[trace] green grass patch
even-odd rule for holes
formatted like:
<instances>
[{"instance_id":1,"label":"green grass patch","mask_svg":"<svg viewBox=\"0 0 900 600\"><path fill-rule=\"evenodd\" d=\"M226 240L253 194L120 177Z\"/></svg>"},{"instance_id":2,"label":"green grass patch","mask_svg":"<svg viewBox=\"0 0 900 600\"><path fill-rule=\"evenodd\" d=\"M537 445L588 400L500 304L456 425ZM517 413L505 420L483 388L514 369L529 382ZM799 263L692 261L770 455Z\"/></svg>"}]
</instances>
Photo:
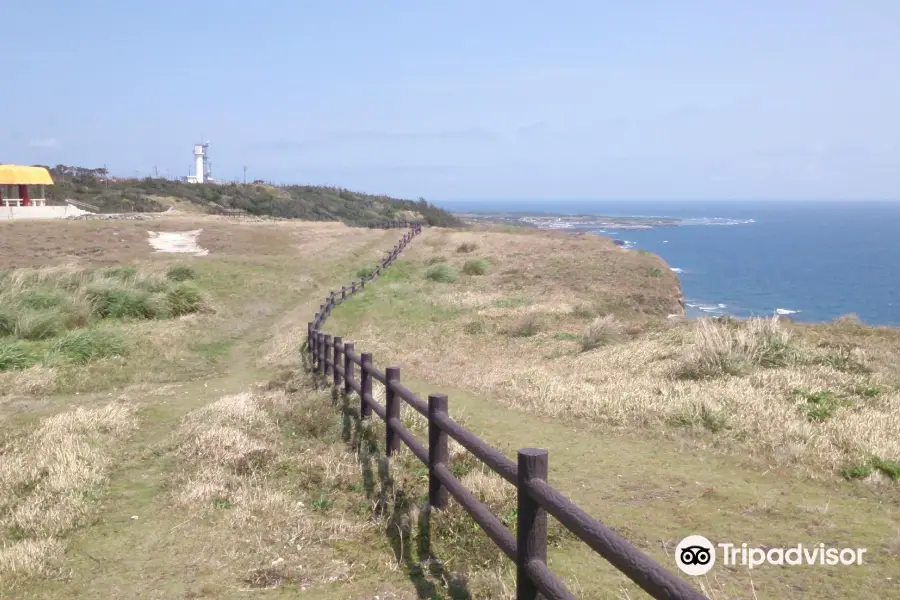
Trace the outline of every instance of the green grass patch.
<instances>
[{"instance_id":1,"label":"green grass patch","mask_svg":"<svg viewBox=\"0 0 900 600\"><path fill-rule=\"evenodd\" d=\"M823 422L834 416L840 407L851 407L852 403L835 392L828 390L814 391L810 391L799 388L796 388L791 391L791 395L799 398L804 401L800 408L806 413L807 419L811 422Z\"/></svg>"},{"instance_id":2,"label":"green grass patch","mask_svg":"<svg viewBox=\"0 0 900 600\"><path fill-rule=\"evenodd\" d=\"M15 298L22 308L36 310L44 310L59 307L64 303L65 299L63 293L59 290L26 289Z\"/></svg>"},{"instance_id":3,"label":"green grass patch","mask_svg":"<svg viewBox=\"0 0 900 600\"><path fill-rule=\"evenodd\" d=\"M12 341L0 342L0 371L15 369L24 369L39 363L39 356L32 345L24 342Z\"/></svg>"},{"instance_id":4,"label":"green grass patch","mask_svg":"<svg viewBox=\"0 0 900 600\"><path fill-rule=\"evenodd\" d=\"M116 279L123 281L129 281L135 279L138 270L133 266L117 266L104 269L101 273L107 278Z\"/></svg>"},{"instance_id":5,"label":"green grass patch","mask_svg":"<svg viewBox=\"0 0 900 600\"><path fill-rule=\"evenodd\" d=\"M16 320L14 328L14 333L16 337L23 340L36 341L43 340L55 337L63 331L64 327L62 320L58 312L38 311L29 311L20 313Z\"/></svg>"},{"instance_id":6,"label":"green grass patch","mask_svg":"<svg viewBox=\"0 0 900 600\"><path fill-rule=\"evenodd\" d=\"M462 268L462 273L466 275L475 276L481 276L488 273L489 267L487 261L480 259L469 259L464 264Z\"/></svg>"},{"instance_id":7,"label":"green grass patch","mask_svg":"<svg viewBox=\"0 0 900 600\"><path fill-rule=\"evenodd\" d=\"M166 294L166 299L168 303L168 308L172 316L180 316L198 312L204 309L205 303L204 298L200 290L193 285L186 282L183 282L178 284Z\"/></svg>"},{"instance_id":8,"label":"green grass patch","mask_svg":"<svg viewBox=\"0 0 900 600\"><path fill-rule=\"evenodd\" d=\"M430 266L441 263L447 262L447 257L438 255L440 256L434 256L429 258L425 260L425 266Z\"/></svg>"},{"instance_id":9,"label":"green grass patch","mask_svg":"<svg viewBox=\"0 0 900 600\"><path fill-rule=\"evenodd\" d=\"M176 265L169 269L166 274L166 278L171 281L178 282L182 282L196 279L196 273L192 267L185 265Z\"/></svg>"},{"instance_id":10,"label":"green grass patch","mask_svg":"<svg viewBox=\"0 0 900 600\"><path fill-rule=\"evenodd\" d=\"M515 296L513 297L500 299L494 302L493 306L497 308L505 308L510 309L528 306L534 303L534 299L523 296Z\"/></svg>"},{"instance_id":11,"label":"green grass patch","mask_svg":"<svg viewBox=\"0 0 900 600\"><path fill-rule=\"evenodd\" d=\"M431 281L442 283L453 283L458 280L458 276L456 272L451 269L448 265L442 263L431 266L425 271L425 278Z\"/></svg>"},{"instance_id":12,"label":"green grass patch","mask_svg":"<svg viewBox=\"0 0 900 600\"><path fill-rule=\"evenodd\" d=\"M128 347L120 333L107 329L89 329L69 333L57 340L51 349L50 357L52 361L58 360L75 364L85 364L93 360L118 356L125 356L128 351Z\"/></svg>"},{"instance_id":13,"label":"green grass patch","mask_svg":"<svg viewBox=\"0 0 900 600\"><path fill-rule=\"evenodd\" d=\"M556 332L553 336L555 340L566 341L580 341L580 336L576 334L568 332Z\"/></svg>"},{"instance_id":14,"label":"green grass patch","mask_svg":"<svg viewBox=\"0 0 900 600\"><path fill-rule=\"evenodd\" d=\"M376 272L376 268L373 266L366 266L361 268L356 271L356 277L359 279L370 279L374 276Z\"/></svg>"},{"instance_id":15,"label":"green grass patch","mask_svg":"<svg viewBox=\"0 0 900 600\"><path fill-rule=\"evenodd\" d=\"M854 465L849 465L841 469L840 473L846 479L863 479L868 477L877 471L895 482L900 481L900 462L880 458L873 456L867 462Z\"/></svg>"},{"instance_id":16,"label":"green grass patch","mask_svg":"<svg viewBox=\"0 0 900 600\"><path fill-rule=\"evenodd\" d=\"M693 428L701 428L713 433L718 433L726 430L730 428L728 417L723 410L715 408L703 400L693 402L687 406L677 411L670 417L669 422L673 425L678 427Z\"/></svg>"},{"instance_id":17,"label":"green grass patch","mask_svg":"<svg viewBox=\"0 0 900 600\"><path fill-rule=\"evenodd\" d=\"M222 340L192 345L190 349L199 355L210 360L217 360L226 357L235 343L231 340Z\"/></svg>"}]
</instances>

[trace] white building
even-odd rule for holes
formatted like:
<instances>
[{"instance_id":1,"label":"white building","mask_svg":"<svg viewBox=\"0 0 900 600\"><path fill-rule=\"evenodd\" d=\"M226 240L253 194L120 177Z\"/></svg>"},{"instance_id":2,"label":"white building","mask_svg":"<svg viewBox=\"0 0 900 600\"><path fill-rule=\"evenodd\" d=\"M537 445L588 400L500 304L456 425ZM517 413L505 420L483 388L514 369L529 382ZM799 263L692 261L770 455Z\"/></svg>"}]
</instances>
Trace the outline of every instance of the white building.
<instances>
[{"instance_id":1,"label":"white building","mask_svg":"<svg viewBox=\"0 0 900 600\"><path fill-rule=\"evenodd\" d=\"M187 177L187 182L192 183L203 183L212 181L208 157L208 143L194 144L194 174Z\"/></svg>"}]
</instances>

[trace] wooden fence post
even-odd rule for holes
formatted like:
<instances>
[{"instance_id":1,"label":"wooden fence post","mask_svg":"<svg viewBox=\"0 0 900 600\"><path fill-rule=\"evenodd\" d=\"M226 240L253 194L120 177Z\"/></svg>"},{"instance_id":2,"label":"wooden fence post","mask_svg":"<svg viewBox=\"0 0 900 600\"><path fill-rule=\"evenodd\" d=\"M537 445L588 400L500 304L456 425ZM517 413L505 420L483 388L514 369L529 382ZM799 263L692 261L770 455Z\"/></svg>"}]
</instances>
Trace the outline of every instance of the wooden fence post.
<instances>
[{"instance_id":1,"label":"wooden fence post","mask_svg":"<svg viewBox=\"0 0 900 600\"><path fill-rule=\"evenodd\" d=\"M364 398L366 394L372 395L372 377L371 373L372 365L372 353L361 353L361 375L360 414L360 419L365 418L370 416L371 412L371 408Z\"/></svg>"},{"instance_id":2,"label":"wooden fence post","mask_svg":"<svg viewBox=\"0 0 900 600\"><path fill-rule=\"evenodd\" d=\"M326 378L331 375L333 366L329 366L328 361L332 360L333 352L332 336L327 334L324 337L324 349L323 368L323 372Z\"/></svg>"},{"instance_id":3,"label":"wooden fence post","mask_svg":"<svg viewBox=\"0 0 900 600\"><path fill-rule=\"evenodd\" d=\"M317 335L318 364L317 373L324 373L324 332L318 332Z\"/></svg>"},{"instance_id":4,"label":"wooden fence post","mask_svg":"<svg viewBox=\"0 0 900 600\"><path fill-rule=\"evenodd\" d=\"M348 395L353 391L351 384L353 377L355 363L352 361L351 356L354 350L354 343L346 343L344 346L343 356L344 354L344 393Z\"/></svg>"},{"instance_id":5,"label":"wooden fence post","mask_svg":"<svg viewBox=\"0 0 900 600\"><path fill-rule=\"evenodd\" d=\"M429 505L435 508L444 508L448 500L448 491L435 474L435 468L439 465L447 465L449 458L449 440L447 435L434 420L434 416L438 413L448 413L448 397L444 394L431 394L428 398L428 405L429 421L428 425L429 437Z\"/></svg>"},{"instance_id":6,"label":"wooden fence post","mask_svg":"<svg viewBox=\"0 0 900 600\"><path fill-rule=\"evenodd\" d=\"M346 286L342 286L341 291L341 297L343 300L346 296Z\"/></svg>"},{"instance_id":7,"label":"wooden fence post","mask_svg":"<svg viewBox=\"0 0 900 600\"><path fill-rule=\"evenodd\" d=\"M528 493L528 482L534 478L546 481L548 473L548 451L543 449L525 448L518 451L517 492L517 571L516 600L539 600L543 597L528 575L526 567L530 562L537 561L545 564L547 552L547 513Z\"/></svg>"},{"instance_id":8,"label":"wooden fence post","mask_svg":"<svg viewBox=\"0 0 900 600\"><path fill-rule=\"evenodd\" d=\"M310 345L311 361L312 369L315 374L317 370L318 353L317 338L317 332L311 326L310 339Z\"/></svg>"},{"instance_id":9,"label":"wooden fence post","mask_svg":"<svg viewBox=\"0 0 900 600\"><path fill-rule=\"evenodd\" d=\"M396 393L390 388L390 381L400 382L400 371L399 367L389 367L385 369L386 411L386 442L385 446L386 456L390 457L399 450L400 446L399 444L400 440L397 436L390 422L392 418L400 419L400 412L401 404L398 400Z\"/></svg>"},{"instance_id":10,"label":"wooden fence post","mask_svg":"<svg viewBox=\"0 0 900 600\"><path fill-rule=\"evenodd\" d=\"M333 342L334 351L333 354L334 358L333 359L334 363L333 370L333 385L335 388L339 388L342 382L340 373L337 367L342 361L343 352L342 339L340 336L335 336Z\"/></svg>"}]
</instances>

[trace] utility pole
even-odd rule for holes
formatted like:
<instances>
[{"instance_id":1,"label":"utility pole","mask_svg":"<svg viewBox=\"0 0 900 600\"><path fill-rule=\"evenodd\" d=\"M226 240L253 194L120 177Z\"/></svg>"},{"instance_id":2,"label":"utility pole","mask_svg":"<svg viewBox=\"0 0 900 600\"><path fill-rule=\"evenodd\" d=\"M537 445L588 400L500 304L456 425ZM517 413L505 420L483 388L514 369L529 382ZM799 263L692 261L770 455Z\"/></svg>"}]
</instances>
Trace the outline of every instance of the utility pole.
<instances>
[{"instance_id":1,"label":"utility pole","mask_svg":"<svg viewBox=\"0 0 900 600\"><path fill-rule=\"evenodd\" d=\"M247 166L243 166L243 182L246 186L247 180Z\"/></svg>"},{"instance_id":2,"label":"utility pole","mask_svg":"<svg viewBox=\"0 0 900 600\"><path fill-rule=\"evenodd\" d=\"M157 167L155 164L154 169L155 178L158 178L159 176L158 169L158 165Z\"/></svg>"}]
</instances>

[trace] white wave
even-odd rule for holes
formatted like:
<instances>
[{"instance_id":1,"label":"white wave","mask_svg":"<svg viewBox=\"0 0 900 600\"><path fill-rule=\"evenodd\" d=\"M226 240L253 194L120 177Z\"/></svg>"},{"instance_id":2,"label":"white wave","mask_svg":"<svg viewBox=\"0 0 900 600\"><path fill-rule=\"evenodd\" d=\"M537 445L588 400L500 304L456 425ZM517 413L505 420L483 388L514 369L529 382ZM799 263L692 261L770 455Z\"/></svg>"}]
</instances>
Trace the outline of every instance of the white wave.
<instances>
[{"instance_id":1,"label":"white wave","mask_svg":"<svg viewBox=\"0 0 900 600\"><path fill-rule=\"evenodd\" d=\"M786 315L795 314L800 312L802 311L789 309L780 308L776 308L775 313L778 315Z\"/></svg>"},{"instance_id":2,"label":"white wave","mask_svg":"<svg viewBox=\"0 0 900 600\"><path fill-rule=\"evenodd\" d=\"M675 273L680 274L684 272L683 269L675 267L670 267L670 270Z\"/></svg>"},{"instance_id":3,"label":"white wave","mask_svg":"<svg viewBox=\"0 0 900 600\"><path fill-rule=\"evenodd\" d=\"M721 309L719 306L701 305L696 308L701 311L707 313L720 313Z\"/></svg>"},{"instance_id":4,"label":"white wave","mask_svg":"<svg viewBox=\"0 0 900 600\"><path fill-rule=\"evenodd\" d=\"M668 243L668 240L663 240L662 243Z\"/></svg>"}]
</instances>

